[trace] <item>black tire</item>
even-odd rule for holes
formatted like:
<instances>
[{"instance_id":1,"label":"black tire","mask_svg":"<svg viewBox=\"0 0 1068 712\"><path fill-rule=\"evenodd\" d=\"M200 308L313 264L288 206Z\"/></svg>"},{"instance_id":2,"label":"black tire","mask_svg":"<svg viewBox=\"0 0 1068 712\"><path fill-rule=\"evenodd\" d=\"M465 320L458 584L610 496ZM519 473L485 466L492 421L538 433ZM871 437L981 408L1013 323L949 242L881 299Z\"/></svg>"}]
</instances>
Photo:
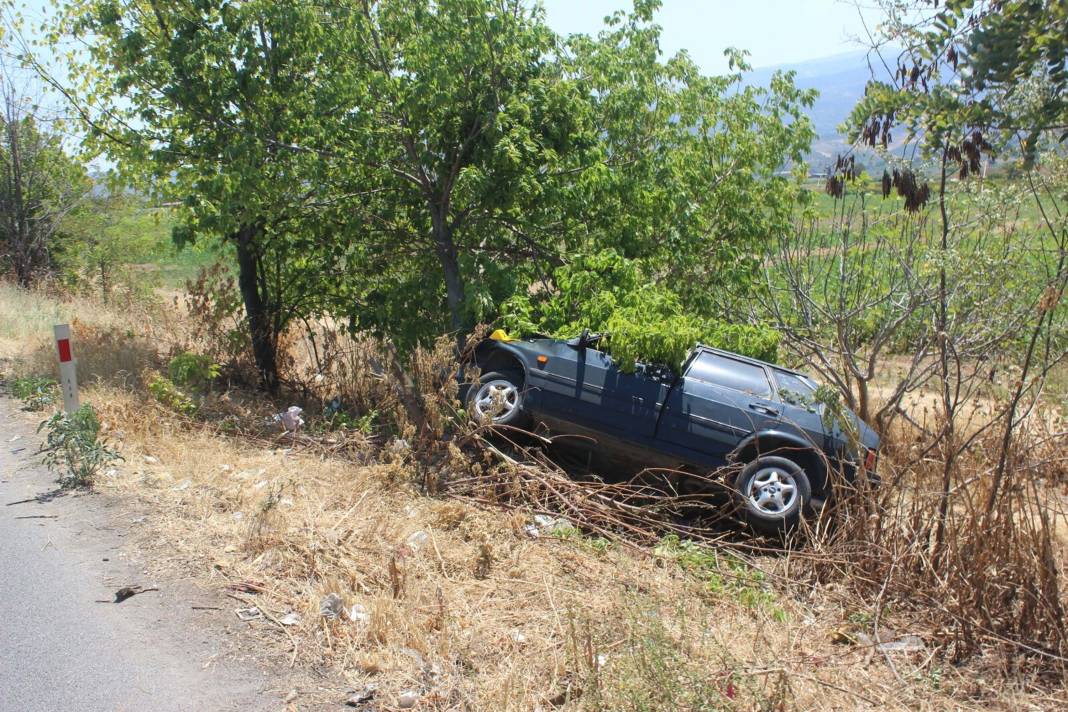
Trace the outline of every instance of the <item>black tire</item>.
<instances>
[{"instance_id":1,"label":"black tire","mask_svg":"<svg viewBox=\"0 0 1068 712\"><path fill-rule=\"evenodd\" d=\"M510 371L482 373L478 384L473 385L467 390L466 405L469 415L477 421L490 416L493 425L522 427L530 420L523 406L524 395L522 374ZM479 403L489 397L494 398L494 409L484 411ZM496 389L496 393L487 392L487 389Z\"/></svg>"},{"instance_id":2,"label":"black tire","mask_svg":"<svg viewBox=\"0 0 1068 712\"><path fill-rule=\"evenodd\" d=\"M775 535L790 531L797 525L812 496L810 480L802 467L791 459L778 456L761 456L747 464L735 478L734 495L741 515L752 528L761 533Z\"/></svg>"}]
</instances>

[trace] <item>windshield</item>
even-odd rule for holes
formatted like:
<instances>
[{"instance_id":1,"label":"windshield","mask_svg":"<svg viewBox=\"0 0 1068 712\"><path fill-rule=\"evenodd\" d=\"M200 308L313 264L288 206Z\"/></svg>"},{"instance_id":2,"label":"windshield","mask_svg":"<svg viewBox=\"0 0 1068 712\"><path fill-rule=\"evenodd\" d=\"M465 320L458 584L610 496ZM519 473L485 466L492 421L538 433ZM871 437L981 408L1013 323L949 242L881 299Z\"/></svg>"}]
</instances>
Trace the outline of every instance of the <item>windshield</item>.
<instances>
[{"instance_id":1,"label":"windshield","mask_svg":"<svg viewBox=\"0 0 1068 712\"><path fill-rule=\"evenodd\" d=\"M778 388L778 394L781 400L789 404L808 407L814 405L814 394L817 386L808 379L799 375L775 369L774 373Z\"/></svg>"}]
</instances>

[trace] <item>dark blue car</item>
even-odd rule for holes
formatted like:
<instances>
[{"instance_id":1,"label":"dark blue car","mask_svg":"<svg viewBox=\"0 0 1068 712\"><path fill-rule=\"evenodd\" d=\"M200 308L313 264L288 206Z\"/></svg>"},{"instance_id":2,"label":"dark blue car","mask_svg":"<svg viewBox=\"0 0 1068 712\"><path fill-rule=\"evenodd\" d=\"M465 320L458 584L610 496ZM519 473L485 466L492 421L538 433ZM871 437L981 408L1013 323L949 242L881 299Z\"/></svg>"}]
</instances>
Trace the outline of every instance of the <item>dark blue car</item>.
<instances>
[{"instance_id":1,"label":"dark blue car","mask_svg":"<svg viewBox=\"0 0 1068 712\"><path fill-rule=\"evenodd\" d=\"M708 473L724 472L741 512L754 528L767 532L790 528L814 502L823 501L828 493L829 471L837 470L852 478L860 466L873 473L879 436L851 413L856 435L849 437L836 422L826 427L820 406L813 401L816 385L804 375L782 367L705 346L695 347L677 375L668 369L639 365L632 374L621 371L609 355L594 348L600 337L587 334L569 341L553 339L506 340L499 332L480 346L475 355L481 373L480 382L469 387L466 396L469 412L476 418L522 428L542 424L552 432L587 436L597 455L612 461L693 473L672 484L689 494L709 488Z\"/></svg>"}]
</instances>

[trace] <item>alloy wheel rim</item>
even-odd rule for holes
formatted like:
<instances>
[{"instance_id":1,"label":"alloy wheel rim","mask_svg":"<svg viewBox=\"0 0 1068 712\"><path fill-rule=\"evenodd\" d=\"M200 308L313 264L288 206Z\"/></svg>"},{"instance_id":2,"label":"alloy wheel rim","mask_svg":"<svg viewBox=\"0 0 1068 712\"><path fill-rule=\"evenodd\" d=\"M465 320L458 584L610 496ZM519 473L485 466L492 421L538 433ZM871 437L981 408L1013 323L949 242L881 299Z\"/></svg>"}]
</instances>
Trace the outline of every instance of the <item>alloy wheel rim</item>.
<instances>
[{"instance_id":1,"label":"alloy wheel rim","mask_svg":"<svg viewBox=\"0 0 1068 712\"><path fill-rule=\"evenodd\" d=\"M770 516L782 516L794 506L798 497L798 490L797 483L793 475L778 467L769 467L758 471L750 481L747 494L750 504L761 513Z\"/></svg>"},{"instance_id":2,"label":"alloy wheel rim","mask_svg":"<svg viewBox=\"0 0 1068 712\"><path fill-rule=\"evenodd\" d=\"M489 419L493 422L498 422L509 417L519 407L519 392L516 386L510 382L502 379L495 379L484 384L480 387L474 399L474 411L479 420Z\"/></svg>"}]
</instances>

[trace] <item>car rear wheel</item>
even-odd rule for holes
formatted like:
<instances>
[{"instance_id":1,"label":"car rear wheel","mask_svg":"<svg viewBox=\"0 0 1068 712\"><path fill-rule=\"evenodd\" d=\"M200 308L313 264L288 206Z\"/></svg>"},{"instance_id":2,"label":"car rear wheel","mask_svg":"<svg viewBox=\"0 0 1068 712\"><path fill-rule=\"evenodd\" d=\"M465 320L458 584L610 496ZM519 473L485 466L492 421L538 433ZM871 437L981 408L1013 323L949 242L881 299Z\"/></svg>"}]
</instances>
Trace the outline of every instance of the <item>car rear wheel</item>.
<instances>
[{"instance_id":1,"label":"car rear wheel","mask_svg":"<svg viewBox=\"0 0 1068 712\"><path fill-rule=\"evenodd\" d=\"M756 459L746 465L736 478L734 490L740 509L748 523L755 529L763 533L774 534L785 532L793 528L799 521L804 507L811 499L811 487L809 479L802 467L790 459L776 456L764 456Z\"/></svg>"},{"instance_id":2,"label":"car rear wheel","mask_svg":"<svg viewBox=\"0 0 1068 712\"><path fill-rule=\"evenodd\" d=\"M522 377L513 372L491 372L482 375L477 386L470 389L468 397L468 411L476 422L489 422L496 425L520 426L524 421Z\"/></svg>"}]
</instances>

